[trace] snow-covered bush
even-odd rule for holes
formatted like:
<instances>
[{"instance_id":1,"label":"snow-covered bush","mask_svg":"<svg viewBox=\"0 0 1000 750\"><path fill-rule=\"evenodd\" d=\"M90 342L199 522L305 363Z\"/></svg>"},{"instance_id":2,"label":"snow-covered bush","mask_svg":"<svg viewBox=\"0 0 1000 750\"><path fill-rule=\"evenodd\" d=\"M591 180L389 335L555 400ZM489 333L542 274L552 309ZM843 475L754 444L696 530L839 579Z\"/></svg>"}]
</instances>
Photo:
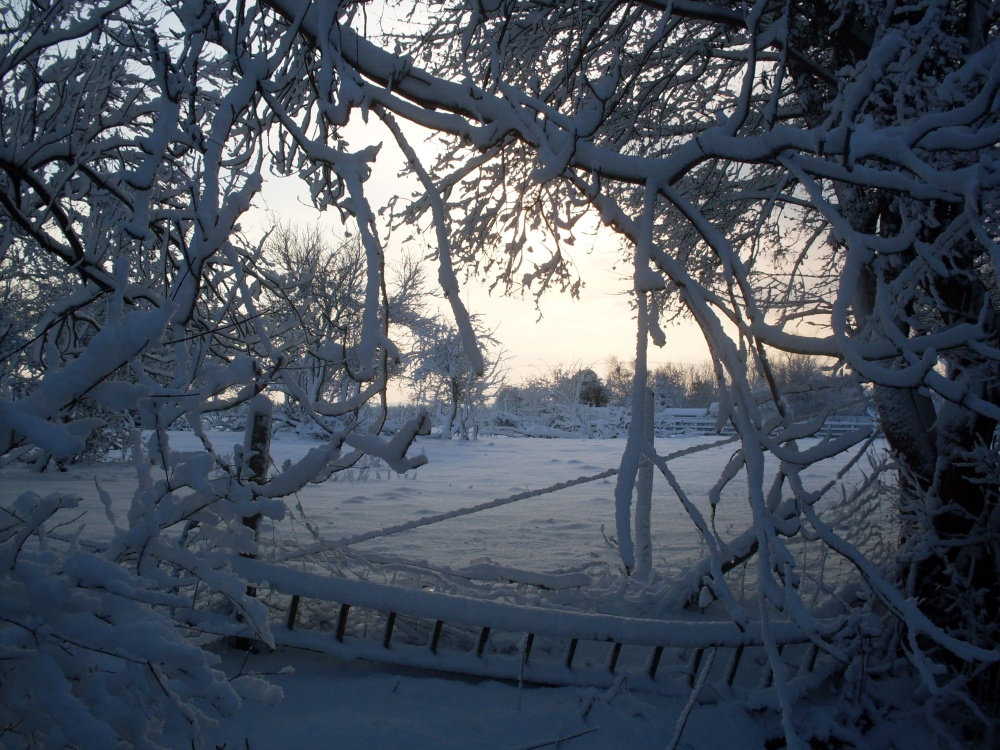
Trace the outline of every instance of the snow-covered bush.
<instances>
[{"instance_id":1,"label":"snow-covered bush","mask_svg":"<svg viewBox=\"0 0 1000 750\"><path fill-rule=\"evenodd\" d=\"M159 747L163 733L195 743L205 725L238 709L243 697L276 700L281 694L251 676L232 681L221 671L219 657L204 648L205 643L227 632L244 632L249 624L267 625L261 605L246 598L245 584L196 554L157 534L157 515L167 516L171 509L158 502L128 530L119 530L108 552L84 547L77 539L48 534L45 527L57 512L74 509L77 499L66 495L38 496L30 492L0 507L0 740L9 748L58 747ZM207 619L210 613L195 610L199 585L206 600L212 591L225 596L246 616L242 623L230 618Z\"/></svg>"},{"instance_id":2,"label":"snow-covered bush","mask_svg":"<svg viewBox=\"0 0 1000 750\"><path fill-rule=\"evenodd\" d=\"M215 451L205 434L203 451L173 452L167 431L155 431L143 446L139 430L132 431L132 455L139 482L124 519L102 488L98 488L113 530L110 543L95 550L75 538L47 533L45 524L66 523L54 515L76 507L76 498L59 495L42 498L30 493L0 507L0 705L0 723L14 747L114 747L117 737L135 747L156 747L161 732L196 742L207 721L238 709L241 697L275 701L281 694L253 677L228 678L219 670L219 658L204 648L231 635L247 643L271 644L266 609L243 580L229 571L228 561L239 555L256 556L260 519L281 520L286 510L280 499L321 475L329 476L371 456L402 473L427 460L403 456L417 432L426 428L421 418L402 426L393 442L385 442L371 435L349 437L352 449L342 454L343 442L327 443L271 475L267 447L270 402L262 395L250 403L248 420L264 430L250 430L231 458Z\"/></svg>"},{"instance_id":3,"label":"snow-covered bush","mask_svg":"<svg viewBox=\"0 0 1000 750\"><path fill-rule=\"evenodd\" d=\"M556 366L527 380L522 385L501 387L493 402L491 427L503 434L514 434L539 437L556 437L613 438L623 434L628 422L627 409L608 405L610 394L597 374L591 368Z\"/></svg>"},{"instance_id":4,"label":"snow-covered bush","mask_svg":"<svg viewBox=\"0 0 1000 750\"><path fill-rule=\"evenodd\" d=\"M310 174L309 144L327 140L301 141L295 108L309 107L307 59L301 38L260 4L234 12L208 0L188 2L58 0L48 3L8 2L0 11L0 262L0 467L22 457L63 460L112 448L107 429L135 426L128 444L140 485L125 516L106 502L114 531L108 547L98 550L44 533L53 511L60 524L71 501L62 497L3 499L0 527L0 745L64 747L154 746L162 729L195 742L209 714L234 710L240 691L267 698L267 691L223 679L205 645L233 633L268 642L264 608L226 568L233 556L255 553L258 518L281 518L281 498L374 454L402 472L420 462L404 456L424 420L403 425L392 442L377 437L378 417L362 435L352 417L383 395L398 350L388 336L390 311L382 293L385 261L362 185L370 153L346 154L338 169L316 166L328 184L313 191L317 207L337 206L361 236L362 288L350 290L359 306L350 362L336 361L352 388L308 393L296 377L299 361L328 354L334 342L311 334L309 309L295 310L298 278L279 277L261 262L263 238L244 235L240 222L262 190L265 160L276 171ZM263 392L285 392L298 403L302 418L326 428L326 442L301 461L270 474L267 455L250 445L230 457L212 446L205 428L218 415L252 423L269 399ZM167 430L184 423L202 440L202 450L185 455L171 450Z\"/></svg>"}]
</instances>

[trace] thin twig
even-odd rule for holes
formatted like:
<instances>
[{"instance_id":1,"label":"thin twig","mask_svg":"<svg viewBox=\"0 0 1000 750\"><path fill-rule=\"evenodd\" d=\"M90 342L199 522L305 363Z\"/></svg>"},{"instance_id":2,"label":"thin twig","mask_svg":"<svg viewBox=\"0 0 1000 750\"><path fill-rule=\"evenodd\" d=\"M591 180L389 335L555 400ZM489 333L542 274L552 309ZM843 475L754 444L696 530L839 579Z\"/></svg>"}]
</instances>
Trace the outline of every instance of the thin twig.
<instances>
[{"instance_id":1,"label":"thin twig","mask_svg":"<svg viewBox=\"0 0 1000 750\"><path fill-rule=\"evenodd\" d=\"M703 688L714 661L717 650L713 648L709 653L703 664L689 699L682 711L675 727L675 732L671 742L667 745L667 750L676 750L691 712L693 709Z\"/></svg>"},{"instance_id":2,"label":"thin twig","mask_svg":"<svg viewBox=\"0 0 1000 750\"><path fill-rule=\"evenodd\" d=\"M556 745L563 742L581 737L594 732L598 731L599 727L595 727L575 734L565 736L538 744L533 745L522 748L519 750L535 750Z\"/></svg>"}]
</instances>

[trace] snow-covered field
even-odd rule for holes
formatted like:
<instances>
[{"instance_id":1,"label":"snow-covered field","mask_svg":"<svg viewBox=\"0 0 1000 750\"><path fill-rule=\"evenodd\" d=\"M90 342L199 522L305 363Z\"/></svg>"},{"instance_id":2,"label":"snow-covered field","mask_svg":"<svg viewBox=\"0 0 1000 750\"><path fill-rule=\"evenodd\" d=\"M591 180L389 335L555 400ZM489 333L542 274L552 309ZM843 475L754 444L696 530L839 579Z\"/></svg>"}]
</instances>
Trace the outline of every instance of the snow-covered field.
<instances>
[{"instance_id":1,"label":"snow-covered field","mask_svg":"<svg viewBox=\"0 0 1000 750\"><path fill-rule=\"evenodd\" d=\"M686 699L630 693L625 685L615 690L526 687L339 661L331 657L292 651L248 655L222 650L227 673L266 672L285 693L279 706L248 705L205 739L205 748L569 748L668 748ZM316 541L305 520L326 540L339 540L616 468L624 441L549 440L485 438L471 442L420 440L413 449L429 456L428 465L400 476L379 465L357 467L338 480L311 486L288 501L290 520L265 528L264 538L307 545ZM620 567L614 544L613 477L525 499L497 508L354 544L357 553L404 558L450 569L514 568L547 573L582 572L592 576L611 575ZM96 486L110 494L115 512L123 518L136 482L133 469L125 463L108 463L41 475L13 467L5 471L3 493L66 491L82 495L83 516L75 515L65 531L84 525L83 538L104 539L110 527ZM702 700L690 714L677 748L759 748L780 733L777 718L769 713L751 714L733 701ZM654 486L653 537L657 574L667 578L680 572L705 551L693 525L661 479ZM707 492L736 447L731 443L692 453L671 463L681 483L707 516ZM738 486L732 487L717 510L716 525L721 538L731 538L746 527L748 518ZM276 438L271 447L276 464L301 455L311 444L303 440ZM660 453L667 454L719 441L701 437L659 441ZM807 480L818 486L832 478L842 466L836 459L813 469ZM225 452L242 438L238 434L212 434L216 449ZM173 450L197 449L190 433L172 434ZM291 665L295 674L276 674ZM916 737L906 747L922 747Z\"/></svg>"},{"instance_id":2,"label":"snow-covered field","mask_svg":"<svg viewBox=\"0 0 1000 750\"><path fill-rule=\"evenodd\" d=\"M335 541L502 498L542 490L560 482L592 476L617 467L624 448L624 440L558 440L494 437L470 441L419 439L409 455L426 454L429 464L401 476L381 464L354 468L321 485L311 485L287 501L291 516L308 518L328 540ZM357 551L387 553L436 566L461 567L487 559L499 565L538 571L570 570L596 564L620 566L614 542L614 476L362 543ZM5 491L15 496L29 489L40 493L62 491L80 494L85 515L71 526L84 525L83 538L103 541L111 531L97 485L111 496L115 512L123 518L136 485L135 470L127 463L112 462L39 475L12 467L4 472ZM655 478L652 523L655 565L661 574L678 572L706 551L694 525L661 477ZM739 446L731 440L701 437L682 437L660 440L657 447L664 456L704 446L702 450L669 462L684 489L706 518L710 512L708 496L722 466ZM737 480L724 493L716 513L716 528L722 538L731 538L748 526L744 484ZM315 442L279 435L271 444L274 464L301 457ZM806 475L813 489L833 479L843 463L834 458L812 468ZM215 449L224 455L243 440L239 433L208 433ZM200 444L192 433L171 433L171 448L176 451L199 450ZM273 531L285 537L295 532L305 545L312 541L303 525L285 523ZM272 527L264 528L265 541Z\"/></svg>"}]
</instances>

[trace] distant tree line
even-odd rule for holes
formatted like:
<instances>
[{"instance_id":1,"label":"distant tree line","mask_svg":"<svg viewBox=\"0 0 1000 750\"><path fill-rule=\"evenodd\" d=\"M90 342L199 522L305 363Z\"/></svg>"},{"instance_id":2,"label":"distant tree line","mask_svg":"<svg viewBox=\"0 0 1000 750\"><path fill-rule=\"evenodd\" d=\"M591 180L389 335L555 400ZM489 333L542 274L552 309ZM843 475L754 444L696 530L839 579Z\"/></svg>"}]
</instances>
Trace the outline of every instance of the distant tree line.
<instances>
[{"instance_id":1,"label":"distant tree line","mask_svg":"<svg viewBox=\"0 0 1000 750\"><path fill-rule=\"evenodd\" d=\"M558 366L528 379L523 384L503 386L497 394L497 407L502 410L534 410L540 413L555 407L577 404L594 407L629 407L634 375L633 366L612 355L606 361L606 378L602 377L591 367ZM849 387L853 381L848 375L817 358L803 355L781 354L772 362L773 386L760 378L753 383L761 401L780 398L786 408L801 416L822 412L855 413L864 411L864 406L857 398L857 391ZM655 409L684 408L709 408L720 401L720 385L711 362L696 363L665 363L650 370L647 385L653 391Z\"/></svg>"}]
</instances>

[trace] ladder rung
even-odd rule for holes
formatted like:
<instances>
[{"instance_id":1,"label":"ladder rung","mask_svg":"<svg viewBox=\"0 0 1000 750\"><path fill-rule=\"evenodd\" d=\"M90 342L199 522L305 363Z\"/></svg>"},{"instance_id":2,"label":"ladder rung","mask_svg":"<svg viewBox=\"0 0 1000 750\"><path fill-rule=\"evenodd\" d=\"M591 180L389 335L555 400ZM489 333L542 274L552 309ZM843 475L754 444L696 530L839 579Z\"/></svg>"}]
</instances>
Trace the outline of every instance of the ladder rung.
<instances>
[{"instance_id":1,"label":"ladder rung","mask_svg":"<svg viewBox=\"0 0 1000 750\"><path fill-rule=\"evenodd\" d=\"M443 628L444 621L438 619L435 623L430 642L430 649L433 654L436 654Z\"/></svg>"},{"instance_id":2,"label":"ladder rung","mask_svg":"<svg viewBox=\"0 0 1000 750\"><path fill-rule=\"evenodd\" d=\"M477 657L481 657L483 653L489 637L490 631L489 626L484 626L481 631L478 641L476 653Z\"/></svg>"},{"instance_id":3,"label":"ladder rung","mask_svg":"<svg viewBox=\"0 0 1000 750\"><path fill-rule=\"evenodd\" d=\"M338 642L343 642L348 616L351 606L351 604L343 603L340 608L336 633L336 638Z\"/></svg>"},{"instance_id":4,"label":"ladder rung","mask_svg":"<svg viewBox=\"0 0 1000 750\"><path fill-rule=\"evenodd\" d=\"M655 680L655 676L664 650L664 646L656 646L651 654L648 669L648 674L651 680Z\"/></svg>"},{"instance_id":5,"label":"ladder rung","mask_svg":"<svg viewBox=\"0 0 1000 750\"><path fill-rule=\"evenodd\" d=\"M527 663L532 649L533 643L535 637L533 633L528 633L526 636L525 644L522 658L524 663Z\"/></svg>"},{"instance_id":6,"label":"ladder rung","mask_svg":"<svg viewBox=\"0 0 1000 750\"><path fill-rule=\"evenodd\" d=\"M622 643L615 642L610 654L609 665L609 672L614 674L621 651L622 647Z\"/></svg>"},{"instance_id":7,"label":"ladder rung","mask_svg":"<svg viewBox=\"0 0 1000 750\"><path fill-rule=\"evenodd\" d=\"M290 605L286 621L286 626L289 631L293 630L294 628L300 601L299 595L293 595Z\"/></svg>"},{"instance_id":8,"label":"ladder rung","mask_svg":"<svg viewBox=\"0 0 1000 750\"><path fill-rule=\"evenodd\" d=\"M391 638L396 619L396 612L390 612L387 620L383 644L384 648L389 649Z\"/></svg>"},{"instance_id":9,"label":"ladder rung","mask_svg":"<svg viewBox=\"0 0 1000 750\"><path fill-rule=\"evenodd\" d=\"M689 684L692 688L693 686L704 655L704 649L696 649L693 660L689 672Z\"/></svg>"},{"instance_id":10,"label":"ladder rung","mask_svg":"<svg viewBox=\"0 0 1000 750\"><path fill-rule=\"evenodd\" d=\"M732 687L734 683L737 671L741 661L745 646L741 644L735 650L728 666L726 674L726 681L729 686Z\"/></svg>"},{"instance_id":11,"label":"ladder rung","mask_svg":"<svg viewBox=\"0 0 1000 750\"><path fill-rule=\"evenodd\" d=\"M574 638L570 641L570 643L566 657L565 664L567 669L571 669L578 643L578 639Z\"/></svg>"}]
</instances>

